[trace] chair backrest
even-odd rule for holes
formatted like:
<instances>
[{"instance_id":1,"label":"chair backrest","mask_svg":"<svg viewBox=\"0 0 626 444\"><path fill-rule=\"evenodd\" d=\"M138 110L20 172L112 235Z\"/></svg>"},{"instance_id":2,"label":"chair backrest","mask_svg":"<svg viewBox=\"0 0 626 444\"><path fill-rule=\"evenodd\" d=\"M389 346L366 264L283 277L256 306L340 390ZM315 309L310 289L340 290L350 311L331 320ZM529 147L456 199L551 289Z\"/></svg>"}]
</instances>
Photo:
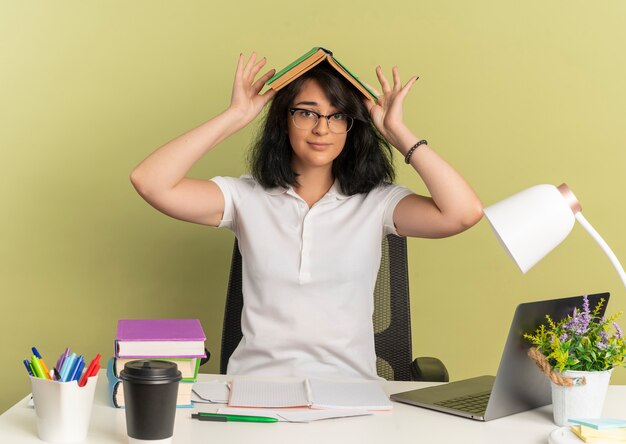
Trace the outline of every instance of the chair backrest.
<instances>
[{"instance_id":1,"label":"chair backrest","mask_svg":"<svg viewBox=\"0 0 626 444\"><path fill-rule=\"evenodd\" d=\"M411 370L412 354L409 300L407 251L406 238L389 234L383 241L381 263L374 292L374 307L373 322L378 375L388 380L411 380ZM232 258L224 318L220 364L220 373L225 374L230 357L242 338L241 323L241 314L243 306L242 283L242 261L237 241L235 240Z\"/></svg>"}]
</instances>

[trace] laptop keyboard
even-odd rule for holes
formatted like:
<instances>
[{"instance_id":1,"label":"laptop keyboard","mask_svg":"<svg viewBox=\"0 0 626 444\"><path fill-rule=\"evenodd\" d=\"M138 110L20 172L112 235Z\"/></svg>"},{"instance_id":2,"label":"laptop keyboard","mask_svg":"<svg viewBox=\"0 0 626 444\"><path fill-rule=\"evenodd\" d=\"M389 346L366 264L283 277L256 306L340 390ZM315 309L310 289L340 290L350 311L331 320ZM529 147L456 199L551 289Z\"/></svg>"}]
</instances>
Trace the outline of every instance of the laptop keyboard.
<instances>
[{"instance_id":1,"label":"laptop keyboard","mask_svg":"<svg viewBox=\"0 0 626 444\"><path fill-rule=\"evenodd\" d=\"M490 396L490 392L486 392L484 393L474 394L450 399L435 403L437 405L471 413L484 413Z\"/></svg>"}]
</instances>

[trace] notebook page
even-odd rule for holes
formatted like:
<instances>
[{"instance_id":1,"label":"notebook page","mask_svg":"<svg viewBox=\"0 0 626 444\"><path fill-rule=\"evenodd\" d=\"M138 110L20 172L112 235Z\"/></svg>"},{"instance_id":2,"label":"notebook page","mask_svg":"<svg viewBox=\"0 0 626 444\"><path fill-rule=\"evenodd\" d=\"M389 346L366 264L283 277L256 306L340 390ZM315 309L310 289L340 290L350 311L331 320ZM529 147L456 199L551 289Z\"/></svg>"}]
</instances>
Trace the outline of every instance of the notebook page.
<instances>
[{"instance_id":1,"label":"notebook page","mask_svg":"<svg viewBox=\"0 0 626 444\"><path fill-rule=\"evenodd\" d=\"M216 380L206 382L194 382L192 389L192 401L203 403L227 403L229 396L229 386L224 382Z\"/></svg>"},{"instance_id":2,"label":"notebook page","mask_svg":"<svg viewBox=\"0 0 626 444\"><path fill-rule=\"evenodd\" d=\"M231 407L271 407L275 408L308 406L310 405L304 380L289 382L280 382L263 380L247 379L239 379L235 378L231 384L231 395L228 405Z\"/></svg>"},{"instance_id":3,"label":"notebook page","mask_svg":"<svg viewBox=\"0 0 626 444\"><path fill-rule=\"evenodd\" d=\"M350 382L310 378L308 382L311 394L311 407L318 408L349 409L378 410L390 410L394 407L378 381L350 381Z\"/></svg>"}]
</instances>

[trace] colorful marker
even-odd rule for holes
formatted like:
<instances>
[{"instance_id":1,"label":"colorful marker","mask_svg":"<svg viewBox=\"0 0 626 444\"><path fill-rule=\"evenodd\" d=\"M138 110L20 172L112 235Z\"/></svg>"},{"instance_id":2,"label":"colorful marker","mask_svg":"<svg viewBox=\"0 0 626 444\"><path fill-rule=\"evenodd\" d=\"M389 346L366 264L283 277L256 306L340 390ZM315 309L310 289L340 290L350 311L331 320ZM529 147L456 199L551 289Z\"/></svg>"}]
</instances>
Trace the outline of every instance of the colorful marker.
<instances>
[{"instance_id":1,"label":"colorful marker","mask_svg":"<svg viewBox=\"0 0 626 444\"><path fill-rule=\"evenodd\" d=\"M44 361L41 355L34 345L31 349L32 349L33 353L38 359L44 372L46 379L52 379L50 375L50 371Z\"/></svg>"},{"instance_id":2,"label":"colorful marker","mask_svg":"<svg viewBox=\"0 0 626 444\"><path fill-rule=\"evenodd\" d=\"M63 382L67 382L71 371L74 369L74 365L77 359L76 353L72 353L67 359L65 359L64 363L60 372L61 377L60 381Z\"/></svg>"},{"instance_id":3,"label":"colorful marker","mask_svg":"<svg viewBox=\"0 0 626 444\"><path fill-rule=\"evenodd\" d=\"M97 354L95 358L91 361L84 374L80 380L79 385L81 387L85 386L89 377L94 375L98 372L99 368L99 362L101 358L101 354Z\"/></svg>"},{"instance_id":4,"label":"colorful marker","mask_svg":"<svg viewBox=\"0 0 626 444\"><path fill-rule=\"evenodd\" d=\"M70 353L70 349L71 348L67 347L64 353L62 353L57 361L55 368L58 374L60 374L60 371L65 360L69 355Z\"/></svg>"},{"instance_id":5,"label":"colorful marker","mask_svg":"<svg viewBox=\"0 0 626 444\"><path fill-rule=\"evenodd\" d=\"M78 380L83 369L85 364L84 362L84 358L81 354L75 364L68 377L68 381L71 381Z\"/></svg>"},{"instance_id":6,"label":"colorful marker","mask_svg":"<svg viewBox=\"0 0 626 444\"><path fill-rule=\"evenodd\" d=\"M35 376L39 378L47 379L44 372L39 360L36 356L32 355L31 360L32 369L34 376Z\"/></svg>"},{"instance_id":7,"label":"colorful marker","mask_svg":"<svg viewBox=\"0 0 626 444\"><path fill-rule=\"evenodd\" d=\"M77 356L76 353L70 353L69 346L61 355L57 361L57 365L50 370L48 368L36 347L32 347L33 355L30 360L24 358L23 363L29 375L29 376L61 382L77 381L80 387L86 386L89 377L96 375L100 369L99 362L102 356L98 353L85 371L86 363L83 355Z\"/></svg>"},{"instance_id":8,"label":"colorful marker","mask_svg":"<svg viewBox=\"0 0 626 444\"><path fill-rule=\"evenodd\" d=\"M24 359L23 362L30 376L34 376L33 372L31 368L30 363L27 359Z\"/></svg>"}]
</instances>

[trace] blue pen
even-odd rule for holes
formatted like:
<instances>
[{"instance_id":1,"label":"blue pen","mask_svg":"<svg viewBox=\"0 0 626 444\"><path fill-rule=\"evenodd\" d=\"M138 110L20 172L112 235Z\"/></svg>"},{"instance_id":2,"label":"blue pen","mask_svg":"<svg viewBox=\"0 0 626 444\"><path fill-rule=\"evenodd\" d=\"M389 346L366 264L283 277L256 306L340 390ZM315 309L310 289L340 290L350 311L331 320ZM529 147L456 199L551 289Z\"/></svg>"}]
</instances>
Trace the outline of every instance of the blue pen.
<instances>
[{"instance_id":1,"label":"blue pen","mask_svg":"<svg viewBox=\"0 0 626 444\"><path fill-rule=\"evenodd\" d=\"M74 360L70 361L68 369L67 374L63 382L67 382L72 380L72 376L73 376L79 362L79 357L81 356L76 356L74 353Z\"/></svg>"},{"instance_id":2,"label":"blue pen","mask_svg":"<svg viewBox=\"0 0 626 444\"><path fill-rule=\"evenodd\" d=\"M75 364L67 381L71 381L76 380L80 377L80 374L85 364L83 355L80 355Z\"/></svg>"},{"instance_id":3,"label":"blue pen","mask_svg":"<svg viewBox=\"0 0 626 444\"><path fill-rule=\"evenodd\" d=\"M34 375L30 366L30 363L26 358L23 362L29 374L29 375L34 377Z\"/></svg>"},{"instance_id":4,"label":"blue pen","mask_svg":"<svg viewBox=\"0 0 626 444\"><path fill-rule=\"evenodd\" d=\"M80 381L80 379L81 377L86 364L84 360L80 363L80 364L75 374L75 376L73 380Z\"/></svg>"},{"instance_id":5,"label":"blue pen","mask_svg":"<svg viewBox=\"0 0 626 444\"><path fill-rule=\"evenodd\" d=\"M75 378L75 379L78 383L82 377L83 374L85 369L87 366L86 362L83 360L80 365L76 373Z\"/></svg>"},{"instance_id":6,"label":"blue pen","mask_svg":"<svg viewBox=\"0 0 626 444\"><path fill-rule=\"evenodd\" d=\"M67 382L69 377L70 371L74 370L74 362L75 364L77 358L75 353L73 353L68 357L66 358L64 362L60 372L61 378L61 382Z\"/></svg>"}]
</instances>

